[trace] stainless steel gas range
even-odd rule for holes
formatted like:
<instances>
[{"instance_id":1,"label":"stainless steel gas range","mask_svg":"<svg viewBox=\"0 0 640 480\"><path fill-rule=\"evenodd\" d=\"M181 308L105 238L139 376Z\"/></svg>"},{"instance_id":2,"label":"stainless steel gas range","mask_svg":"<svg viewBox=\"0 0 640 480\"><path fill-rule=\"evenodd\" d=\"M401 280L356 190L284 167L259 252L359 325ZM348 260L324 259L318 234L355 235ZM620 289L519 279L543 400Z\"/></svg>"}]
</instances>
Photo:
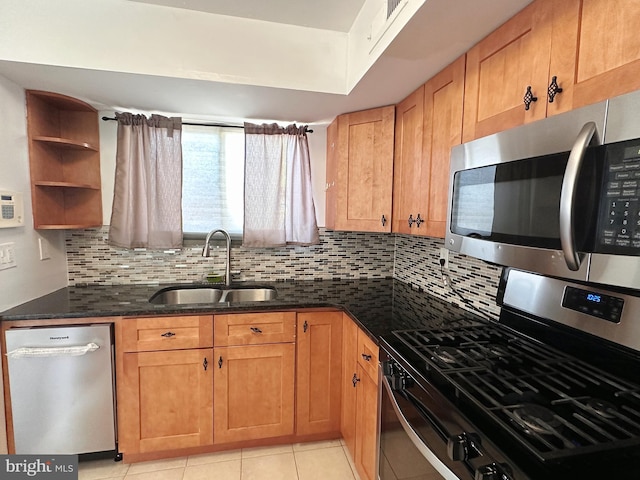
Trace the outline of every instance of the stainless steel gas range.
<instances>
[{"instance_id":1,"label":"stainless steel gas range","mask_svg":"<svg viewBox=\"0 0 640 480\"><path fill-rule=\"evenodd\" d=\"M382 337L382 412L380 446L380 479L384 480L408 478L498 480L640 478L640 292L600 288L595 285L570 282L505 268L498 293L501 312L498 322L473 316L448 322L445 318L438 327L395 331Z\"/></svg>"}]
</instances>

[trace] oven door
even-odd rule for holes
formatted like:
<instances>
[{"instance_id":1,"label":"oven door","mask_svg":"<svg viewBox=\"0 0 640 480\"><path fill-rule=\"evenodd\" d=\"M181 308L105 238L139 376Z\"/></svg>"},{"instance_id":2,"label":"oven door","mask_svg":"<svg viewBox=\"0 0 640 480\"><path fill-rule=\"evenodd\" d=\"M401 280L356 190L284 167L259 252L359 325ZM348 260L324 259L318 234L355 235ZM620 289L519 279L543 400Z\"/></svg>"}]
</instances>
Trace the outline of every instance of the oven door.
<instances>
[{"instance_id":1,"label":"oven door","mask_svg":"<svg viewBox=\"0 0 640 480\"><path fill-rule=\"evenodd\" d=\"M447 455L447 434L437 418L431 417L433 413L427 411L424 405L419 406L408 391L415 387L409 378L401 380L407 382L406 386L398 387L399 378L383 374L382 381L381 421L379 475L380 480L397 480L421 478L432 480L465 480L474 478L474 473L461 462L452 462Z\"/></svg>"}]
</instances>

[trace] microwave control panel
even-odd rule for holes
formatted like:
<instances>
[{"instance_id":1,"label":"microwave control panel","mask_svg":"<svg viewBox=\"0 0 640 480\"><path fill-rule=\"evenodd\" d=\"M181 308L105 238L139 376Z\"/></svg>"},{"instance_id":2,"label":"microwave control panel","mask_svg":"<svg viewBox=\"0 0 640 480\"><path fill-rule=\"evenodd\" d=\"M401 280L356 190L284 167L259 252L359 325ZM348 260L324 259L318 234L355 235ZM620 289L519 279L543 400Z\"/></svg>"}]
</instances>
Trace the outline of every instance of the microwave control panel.
<instances>
[{"instance_id":1,"label":"microwave control panel","mask_svg":"<svg viewBox=\"0 0 640 480\"><path fill-rule=\"evenodd\" d=\"M23 198L21 193L5 191L0 191L0 228L19 227L24 225Z\"/></svg>"},{"instance_id":2,"label":"microwave control panel","mask_svg":"<svg viewBox=\"0 0 640 480\"><path fill-rule=\"evenodd\" d=\"M640 139L628 141L606 145L606 155L603 174L603 186L601 193L595 252L628 255L640 255Z\"/></svg>"}]
</instances>

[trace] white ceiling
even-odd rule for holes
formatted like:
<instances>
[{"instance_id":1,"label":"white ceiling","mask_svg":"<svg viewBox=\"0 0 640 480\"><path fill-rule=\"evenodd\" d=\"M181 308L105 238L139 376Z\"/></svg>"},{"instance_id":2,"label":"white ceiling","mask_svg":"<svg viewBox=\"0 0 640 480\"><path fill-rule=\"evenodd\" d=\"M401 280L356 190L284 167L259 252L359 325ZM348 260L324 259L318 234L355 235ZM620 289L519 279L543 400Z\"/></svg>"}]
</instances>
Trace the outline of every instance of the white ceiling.
<instances>
[{"instance_id":1,"label":"white ceiling","mask_svg":"<svg viewBox=\"0 0 640 480\"><path fill-rule=\"evenodd\" d=\"M460 55L532 0L427 0L353 89L344 95L213 81L128 73L87 68L78 68L0 59L0 74L26 88L54 91L84 99L101 110L124 110L183 115L184 120L210 120L233 123L262 120L311 124L327 123L340 113L396 103ZM364 0L235 0L223 2L219 0L131 0L132 3L146 3L202 11L201 15L222 14L289 24L304 25L347 32ZM281 13L277 15L264 7L276 5ZM95 35L109 35L107 31Z\"/></svg>"},{"instance_id":2,"label":"white ceiling","mask_svg":"<svg viewBox=\"0 0 640 480\"><path fill-rule=\"evenodd\" d=\"M222 15L254 19L271 22L344 32L348 32L363 4L364 0L236 0L129 0L138 2L185 9Z\"/></svg>"}]
</instances>

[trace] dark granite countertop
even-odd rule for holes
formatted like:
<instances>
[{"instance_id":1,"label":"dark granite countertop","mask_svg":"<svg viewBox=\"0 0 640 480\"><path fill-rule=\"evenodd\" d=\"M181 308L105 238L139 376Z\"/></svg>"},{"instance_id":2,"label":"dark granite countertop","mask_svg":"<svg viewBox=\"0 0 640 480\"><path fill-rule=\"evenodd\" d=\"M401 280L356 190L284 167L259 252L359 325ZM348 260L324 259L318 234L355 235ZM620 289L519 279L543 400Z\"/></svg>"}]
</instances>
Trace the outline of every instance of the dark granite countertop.
<instances>
[{"instance_id":1,"label":"dark granite countertop","mask_svg":"<svg viewBox=\"0 0 640 480\"><path fill-rule=\"evenodd\" d=\"M346 310L377 342L381 335L397 330L434 326L457 319L473 317L471 313L425 292L393 279L339 280L264 282L255 285L275 287L278 293L277 299L263 302L169 305L158 305L149 303L149 299L154 292L169 285L95 285L67 287L0 313L0 321L77 318L112 316L133 316L163 314L182 315L186 314L236 312L262 310L276 310L286 308L308 308L333 307Z\"/></svg>"}]
</instances>

